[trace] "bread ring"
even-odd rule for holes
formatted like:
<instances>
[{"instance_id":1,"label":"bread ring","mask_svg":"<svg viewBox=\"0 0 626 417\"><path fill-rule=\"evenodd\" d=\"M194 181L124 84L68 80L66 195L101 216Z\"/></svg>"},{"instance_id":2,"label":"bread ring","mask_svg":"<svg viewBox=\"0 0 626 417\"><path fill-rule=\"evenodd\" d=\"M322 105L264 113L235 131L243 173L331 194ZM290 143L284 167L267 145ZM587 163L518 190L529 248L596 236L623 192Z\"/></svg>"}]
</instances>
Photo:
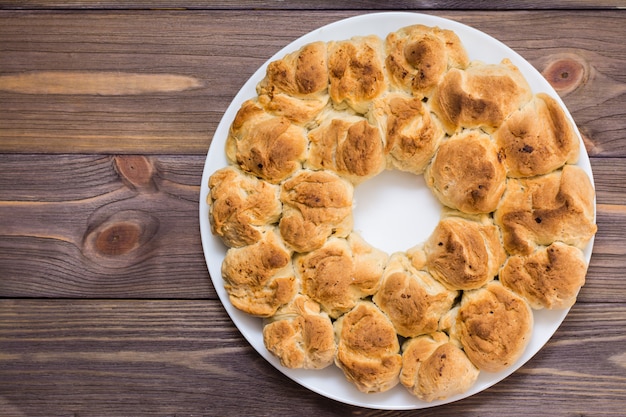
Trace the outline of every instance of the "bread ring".
<instances>
[{"instance_id":1,"label":"bread ring","mask_svg":"<svg viewBox=\"0 0 626 417\"><path fill-rule=\"evenodd\" d=\"M374 35L309 43L268 64L265 76L256 86L256 96L244 101L232 121L224 150L229 165L211 174L207 199L212 232L229 247L221 268L226 289L233 306L249 314L265 318L264 344L288 368L320 369L334 362L362 393L387 391L400 383L423 401L442 399L468 391L481 371L500 371L513 365L522 356L533 331L533 309L570 307L584 282L587 264L580 251L596 233L593 185L585 171L575 165L580 151L580 137L556 100L545 93L533 94L521 71L507 58L497 63L472 62L455 32L418 24L396 30L383 39ZM353 189L387 169L424 175L425 183L444 207L441 220L429 238L401 252L388 255L360 237L353 227Z\"/></svg>"}]
</instances>

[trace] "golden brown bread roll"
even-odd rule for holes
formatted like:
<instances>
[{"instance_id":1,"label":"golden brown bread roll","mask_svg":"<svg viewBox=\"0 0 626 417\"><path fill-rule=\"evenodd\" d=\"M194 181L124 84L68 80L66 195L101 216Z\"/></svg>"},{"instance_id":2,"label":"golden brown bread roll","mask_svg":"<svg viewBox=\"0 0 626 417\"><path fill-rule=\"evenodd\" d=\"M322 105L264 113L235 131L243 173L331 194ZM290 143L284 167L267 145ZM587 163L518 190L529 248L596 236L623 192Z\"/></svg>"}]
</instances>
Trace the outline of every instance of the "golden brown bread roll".
<instances>
[{"instance_id":1,"label":"golden brown bread roll","mask_svg":"<svg viewBox=\"0 0 626 417\"><path fill-rule=\"evenodd\" d=\"M298 293L299 285L295 277L290 251L286 248L276 230L264 232L263 238L254 244L238 248L232 248L227 251L221 269L225 288L233 305L240 310L252 315L262 317L271 317L279 307L289 302Z\"/></svg>"},{"instance_id":2,"label":"golden brown bread roll","mask_svg":"<svg viewBox=\"0 0 626 417\"><path fill-rule=\"evenodd\" d=\"M424 246L427 268L431 274L449 289L458 290L467 290L479 288L495 277L506 258L506 253L502 244L499 230L488 216L481 216L475 219L468 219L454 215L450 215L440 221Z\"/></svg>"},{"instance_id":3,"label":"golden brown bread roll","mask_svg":"<svg viewBox=\"0 0 626 417\"><path fill-rule=\"evenodd\" d=\"M273 354L280 359L282 365L289 368L318 369L324 368L333 363L336 350L333 325L327 314L320 311L319 304L299 294L288 304L280 308L266 323L263 328L263 337L266 348Z\"/></svg>"},{"instance_id":4,"label":"golden brown bread roll","mask_svg":"<svg viewBox=\"0 0 626 417\"><path fill-rule=\"evenodd\" d=\"M421 174L431 159L444 136L444 132L439 122L429 111L420 99L400 93L390 93L380 98L375 100L372 107L371 116L380 127L386 140L385 149L388 167L417 174Z\"/></svg>"},{"instance_id":5,"label":"golden brown bread roll","mask_svg":"<svg viewBox=\"0 0 626 417\"><path fill-rule=\"evenodd\" d=\"M372 299L384 313L390 318L398 334L405 337L411 337L436 331L440 317L451 309L457 295L456 291L448 290L432 277L429 273L415 269L406 255L402 253L396 253L391 256L383 274L381 286Z\"/></svg>"},{"instance_id":6,"label":"golden brown bread roll","mask_svg":"<svg viewBox=\"0 0 626 417\"><path fill-rule=\"evenodd\" d=\"M328 87L329 80L328 75L326 42L312 42L293 52L286 55L282 58L268 64L265 77L257 86L258 102L269 112L287 118L297 124L304 124L312 120L324 107L329 102Z\"/></svg>"},{"instance_id":7,"label":"golden brown bread roll","mask_svg":"<svg viewBox=\"0 0 626 417\"><path fill-rule=\"evenodd\" d=\"M380 281L388 256L383 252L370 246L353 232L348 239L343 239L331 237L322 247L307 254L299 255L294 258L294 266L302 284L302 292L319 303L322 307L333 319L352 309L359 299L373 294L379 289Z\"/></svg>"},{"instance_id":8,"label":"golden brown bread roll","mask_svg":"<svg viewBox=\"0 0 626 417\"><path fill-rule=\"evenodd\" d=\"M556 100L544 93L538 93L534 99L519 110L513 113L494 134L498 146L502 149L509 176L514 177L527 177L546 174L559 168L567 163L574 164L578 159L580 142L571 123L567 118L564 111Z\"/></svg>"},{"instance_id":9,"label":"golden brown bread roll","mask_svg":"<svg viewBox=\"0 0 626 417\"><path fill-rule=\"evenodd\" d=\"M517 180L510 179L507 186L507 191L494 214L494 221L501 227L505 249L511 254L530 255L535 249L536 245L548 245L558 240L582 249L596 232L594 205L594 189L587 174L577 166L565 165L563 169L543 176Z\"/></svg>"},{"instance_id":10,"label":"golden brown bread roll","mask_svg":"<svg viewBox=\"0 0 626 417\"><path fill-rule=\"evenodd\" d=\"M209 180L210 193L207 197L209 205L209 218L213 234L219 236L228 247L238 247L251 244L261 239L263 228L277 222L282 212L282 208L278 196L279 188L255 177L248 175L230 165L213 173Z\"/></svg>"},{"instance_id":11,"label":"golden brown bread roll","mask_svg":"<svg viewBox=\"0 0 626 417\"><path fill-rule=\"evenodd\" d=\"M335 321L334 326L338 348L335 363L344 373L347 379L355 384L359 390L366 393L381 392L389 390L398 384L402 361L399 342L395 329L384 313L380 311L376 305L368 301L360 301L354 308Z\"/></svg>"},{"instance_id":12,"label":"golden brown bread roll","mask_svg":"<svg viewBox=\"0 0 626 417\"><path fill-rule=\"evenodd\" d=\"M446 334L441 331L406 340L402 347L402 359L403 365L400 377L401 383L412 393L422 400L429 401L444 399L465 392L475 383L480 371L475 367L464 352L455 344L451 342Z\"/></svg>"},{"instance_id":13,"label":"golden brown bread roll","mask_svg":"<svg viewBox=\"0 0 626 417\"><path fill-rule=\"evenodd\" d=\"M352 210L353 188L351 184L330 171L317 171L301 170L282 184L280 199L283 203L283 214L279 224L281 235L286 243L297 252L307 252L320 248L332 234L341 237L346 237L352 229L353 223Z\"/></svg>"},{"instance_id":14,"label":"golden brown bread roll","mask_svg":"<svg viewBox=\"0 0 626 417\"><path fill-rule=\"evenodd\" d=\"M453 31L418 24L404 27L386 36L385 45L387 56L385 61L387 70L390 75L390 83L394 87L410 93L420 99L425 96L429 96L441 80L446 71L450 68L465 68L470 64L466 51L457 35Z\"/></svg>"},{"instance_id":15,"label":"golden brown bread roll","mask_svg":"<svg viewBox=\"0 0 626 417\"><path fill-rule=\"evenodd\" d=\"M531 99L532 95L529 85L517 67L512 64L508 59L504 59L500 64L486 64L479 62L473 62L464 70L453 68L448 71L429 101L432 109L442 122L445 130L450 134L454 134L464 128L481 128L488 132L494 131L512 113L521 107Z\"/></svg>"},{"instance_id":16,"label":"golden brown bread roll","mask_svg":"<svg viewBox=\"0 0 626 417\"><path fill-rule=\"evenodd\" d=\"M376 175L385 169L385 160L383 139L379 128L369 123L367 119L354 115L348 115L331 109L325 112L320 125L309 132L310 149L305 166L309 168L330 170L336 172L353 183L357 184Z\"/></svg>"},{"instance_id":17,"label":"golden brown bread roll","mask_svg":"<svg viewBox=\"0 0 626 417\"><path fill-rule=\"evenodd\" d=\"M301 167L306 155L306 150L308 143L305 129L293 124L285 117L272 116L260 107L257 102L250 100L243 103L231 125L229 135L226 142L226 156L231 163L237 165L243 170L271 183L278 183L291 175Z\"/></svg>"},{"instance_id":18,"label":"golden brown bread roll","mask_svg":"<svg viewBox=\"0 0 626 417\"><path fill-rule=\"evenodd\" d=\"M585 277L587 269L587 265L583 252L579 249L560 242L554 242L549 246L538 250L527 256L516 255L509 257L500 274L500 280L504 285L523 297L528 301L532 308L537 309L545 308L550 309L570 308L575 302L578 292L585 282Z\"/></svg>"},{"instance_id":19,"label":"golden brown bread roll","mask_svg":"<svg viewBox=\"0 0 626 417\"><path fill-rule=\"evenodd\" d=\"M533 323L533 315L529 304L523 299L505 287L498 281L492 281L480 289L463 292L461 303L451 336L457 337L465 352L470 359L479 369L491 372L498 372L514 364L522 355L532 335Z\"/></svg>"},{"instance_id":20,"label":"golden brown bread roll","mask_svg":"<svg viewBox=\"0 0 626 417\"><path fill-rule=\"evenodd\" d=\"M355 37L348 40L328 42L328 53L329 79L330 83L329 90L330 96L335 105L339 107L346 105L353 109L358 113L363 114L367 112L370 102L387 90L387 82L384 69L384 54L382 40L375 35Z\"/></svg>"},{"instance_id":21,"label":"golden brown bread roll","mask_svg":"<svg viewBox=\"0 0 626 417\"><path fill-rule=\"evenodd\" d=\"M442 142L430 165L426 168L425 175L426 183L441 203L449 207L467 213L488 213L495 210L506 187L506 171L496 146L491 140L489 136L477 130L468 130L453 136Z\"/></svg>"}]
</instances>

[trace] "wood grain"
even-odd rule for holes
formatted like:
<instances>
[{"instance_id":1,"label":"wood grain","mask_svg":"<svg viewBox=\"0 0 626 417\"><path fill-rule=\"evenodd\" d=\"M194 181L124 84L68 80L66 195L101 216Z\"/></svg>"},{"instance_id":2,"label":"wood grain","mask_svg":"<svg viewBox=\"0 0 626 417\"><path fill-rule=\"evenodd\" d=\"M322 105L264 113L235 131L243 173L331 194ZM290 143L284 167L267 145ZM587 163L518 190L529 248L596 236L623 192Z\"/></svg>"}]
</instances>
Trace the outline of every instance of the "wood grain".
<instances>
[{"instance_id":1,"label":"wood grain","mask_svg":"<svg viewBox=\"0 0 626 417\"><path fill-rule=\"evenodd\" d=\"M297 10L322 10L343 9L346 5L330 0L323 0L312 2L308 0L299 0L287 2L277 2L265 0L250 0L234 2L224 1L188 0L137 0L130 4L124 1L116 0L89 2L83 0L45 1L38 0L14 1L5 0L2 6L6 8L25 9L73 9L78 8L86 10L91 9L152 9L156 10L187 9L197 10L216 9L240 9L257 10L264 9ZM514 0L503 2L495 2L488 0L478 0L467 2L456 0L433 0L416 2L408 0L395 0L382 2L375 0L360 0L350 4L351 8L362 10L375 10L418 9L487 9L512 10L533 8L534 9L613 9L625 6L620 0L553 0L538 2L531 0Z\"/></svg>"},{"instance_id":2,"label":"wood grain","mask_svg":"<svg viewBox=\"0 0 626 417\"><path fill-rule=\"evenodd\" d=\"M213 296L200 243L198 212L199 185L204 158L161 157L157 160L138 156L50 156L0 155L0 171L4 172L0 186L0 236L0 269L4 272L0 284L0 296L21 297L49 296L70 297L171 297L192 298ZM43 174L37 177L27 174L34 170ZM19 180L30 175L31 181ZM61 199L59 188L65 190Z\"/></svg>"},{"instance_id":3,"label":"wood grain","mask_svg":"<svg viewBox=\"0 0 626 417\"><path fill-rule=\"evenodd\" d=\"M218 123L231 100L254 71L281 48L300 36L318 27L359 13L359 11L307 11L307 19L294 19L290 11L256 11L252 14L234 10L201 11L82 12L79 20L73 12L22 13L15 11L0 11L0 61L2 65L0 82L0 152L168 154L205 154ZM599 156L626 156L624 145L617 142L626 126L623 110L626 106L626 79L622 70L626 65L622 51L623 20L617 11L545 12L539 17L528 11L495 12L491 11L449 11L437 14L468 24L501 40L518 52L542 72L565 57L581 64L585 72L581 83L570 90L560 90L563 98L587 140L590 153ZM602 32L579 31L585 27L602 27ZM55 94L43 94L52 90L51 78L56 81Z\"/></svg>"},{"instance_id":4,"label":"wood grain","mask_svg":"<svg viewBox=\"0 0 626 417\"><path fill-rule=\"evenodd\" d=\"M397 415L390 412L362 409L334 402L292 383L254 352L233 327L221 306L216 301L48 300L0 300L0 391L3 401L20 416L67 415L95 416L105 409L109 415L216 415L211 411L218 408L221 416L240 416L244 410L255 416L293 416L293 404L297 402L300 415L367 416ZM463 415L464 410L471 410L471 415L492 416L512 415L545 416L546 407L560 411L554 415L600 415L594 412L601 409L603 415L619 415L626 400L626 378L623 373L626 336L621 330L625 327L626 307L623 303L598 312L598 305L576 305L554 337L526 366L489 390L460 402L437 408L437 415ZM410 415L431 415L432 411L424 410ZM248 395L241 395L243 386Z\"/></svg>"},{"instance_id":5,"label":"wood grain","mask_svg":"<svg viewBox=\"0 0 626 417\"><path fill-rule=\"evenodd\" d=\"M322 25L365 12L404 10L432 13L463 22L498 38L530 61L557 88L582 131L595 176L598 231L585 286L560 329L541 351L513 375L478 395L438 408L401 413L412 416L623 416L626 405L626 291L623 277L626 266L626 117L626 57L621 0L463 2L454 0L330 2L245 0L236 2L192 0L82 1L0 1L0 416L293 416L397 416L396 412L355 407L324 398L291 381L257 354L239 333L219 301L208 274L200 242L198 209L201 175L210 140L228 104L254 71L285 44Z\"/></svg>"}]
</instances>

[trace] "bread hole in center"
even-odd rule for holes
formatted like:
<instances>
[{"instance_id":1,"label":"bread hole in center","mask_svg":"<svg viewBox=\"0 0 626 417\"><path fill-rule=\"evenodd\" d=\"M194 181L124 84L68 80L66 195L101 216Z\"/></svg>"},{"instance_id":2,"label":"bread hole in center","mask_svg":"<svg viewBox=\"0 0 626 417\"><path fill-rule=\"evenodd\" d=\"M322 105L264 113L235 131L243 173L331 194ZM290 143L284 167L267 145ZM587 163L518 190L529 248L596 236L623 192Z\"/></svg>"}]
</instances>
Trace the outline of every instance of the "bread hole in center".
<instances>
[{"instance_id":1,"label":"bread hole in center","mask_svg":"<svg viewBox=\"0 0 626 417\"><path fill-rule=\"evenodd\" d=\"M395 170L387 170L357 186L354 193L354 230L359 233L368 243L390 254L395 252L404 251L426 240L433 232L441 217L442 205L427 186L423 176Z\"/></svg>"}]
</instances>

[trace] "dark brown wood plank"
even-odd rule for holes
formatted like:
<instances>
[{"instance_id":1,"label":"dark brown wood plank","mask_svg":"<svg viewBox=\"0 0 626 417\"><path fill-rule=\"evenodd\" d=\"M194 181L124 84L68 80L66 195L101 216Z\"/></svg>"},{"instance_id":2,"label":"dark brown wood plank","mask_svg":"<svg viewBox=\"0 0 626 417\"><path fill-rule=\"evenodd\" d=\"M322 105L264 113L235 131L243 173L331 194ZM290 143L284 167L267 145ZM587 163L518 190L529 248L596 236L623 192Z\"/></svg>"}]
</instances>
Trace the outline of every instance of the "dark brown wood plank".
<instances>
[{"instance_id":1,"label":"dark brown wood plank","mask_svg":"<svg viewBox=\"0 0 626 417\"><path fill-rule=\"evenodd\" d=\"M36 202L52 202L94 199L122 188L132 189L135 193L144 191L149 193L155 187L178 199L197 202L205 156L183 155L165 155L153 156L131 155L109 155L65 154L58 155L36 154L0 154L0 200L5 201Z\"/></svg>"},{"instance_id":2,"label":"dark brown wood plank","mask_svg":"<svg viewBox=\"0 0 626 417\"><path fill-rule=\"evenodd\" d=\"M200 184L205 157L176 155L172 156L34 155L0 154L0 296L5 297L152 298L216 298L209 278L201 246L198 213ZM626 298L626 289L622 284L623 271L626 266L626 246L623 241L626 228L626 207L622 196L626 193L626 161L613 158L593 158L598 202L598 230L587 282L580 295L579 302L620 302Z\"/></svg>"},{"instance_id":3,"label":"dark brown wood plank","mask_svg":"<svg viewBox=\"0 0 626 417\"><path fill-rule=\"evenodd\" d=\"M625 203L624 195L626 192L626 178L621 178L619 173L626 171L626 159L620 158L605 158L591 157L590 160L595 184L597 204L616 205L621 205Z\"/></svg>"},{"instance_id":4,"label":"dark brown wood plank","mask_svg":"<svg viewBox=\"0 0 626 417\"><path fill-rule=\"evenodd\" d=\"M52 1L29 0L25 1L4 1L1 7L7 8L24 9L100 9L190 9L198 10L215 9L249 9L253 10L266 9L295 10L321 10L344 9L345 5L334 1L326 0L312 2L308 0L297 0L286 3L263 0L250 0L234 2L222 1L190 0L140 0L130 3L118 0L100 1L95 2L80 0ZM460 0L439 0L421 1L397 0L381 2L374 0L350 1L350 9L371 10L420 9L504 10L529 9L595 9L624 7L620 0L552 0L539 2L535 0L518 0L502 2L495 2L488 0L478 0L469 2Z\"/></svg>"},{"instance_id":5,"label":"dark brown wood plank","mask_svg":"<svg viewBox=\"0 0 626 417\"><path fill-rule=\"evenodd\" d=\"M0 155L0 194L3 198L0 202L0 297L163 297L196 298L214 297L200 243L198 208L200 182L204 157L163 156L157 160L141 156L52 156ZM33 171L41 174L33 177Z\"/></svg>"},{"instance_id":6,"label":"dark brown wood plank","mask_svg":"<svg viewBox=\"0 0 626 417\"><path fill-rule=\"evenodd\" d=\"M238 416L248 413L258 416L291 416L296 406L300 416L391 416L394 412L356 408L329 400L305 389L283 376L251 348L234 327L218 301L0 300L0 404L4 415L26 415L31 417L57 415L99 416L104 415L205 415ZM553 416L591 415L620 415L626 406L626 379L624 375L626 352L626 336L622 330L626 325L626 304L609 305L592 304L575 306L550 342L527 364L507 379L478 395L435 409L438 416L462 415L469 410L475 415L499 417L505 415L545 416L546 409ZM410 413L416 416L432 415L433 409Z\"/></svg>"},{"instance_id":7,"label":"dark brown wood plank","mask_svg":"<svg viewBox=\"0 0 626 417\"><path fill-rule=\"evenodd\" d=\"M17 201L21 202L34 201L44 202L67 201L92 198L115 191L124 185L134 188L128 177L128 170L120 173L117 168L119 161L134 162L141 173L129 176L136 184L144 173L151 173L151 178L160 189L174 187L167 192L179 198L197 202L202 173L206 155L112 155L62 154L58 155L36 154L8 154L0 154L0 201ZM626 191L626 158L604 158L592 156L591 160L598 205L624 205L623 195ZM59 188L63 188L63 193L59 193Z\"/></svg>"},{"instance_id":8,"label":"dark brown wood plank","mask_svg":"<svg viewBox=\"0 0 626 417\"><path fill-rule=\"evenodd\" d=\"M322 25L361 13L356 11L307 11L297 20L290 11L216 11L79 12L47 12L0 11L0 148L0 152L187 154L205 154L214 131L230 101L253 72L279 49L300 36ZM625 48L623 41L624 11L544 12L540 14L528 11L443 11L436 14L468 24L505 42L545 73L556 62L564 62L582 72L581 84L563 86L560 92L587 140L590 153L599 156L626 156L626 149L621 140L626 127L624 112L626 107ZM602 27L602 31L584 29ZM57 86L52 90L51 77Z\"/></svg>"}]
</instances>

